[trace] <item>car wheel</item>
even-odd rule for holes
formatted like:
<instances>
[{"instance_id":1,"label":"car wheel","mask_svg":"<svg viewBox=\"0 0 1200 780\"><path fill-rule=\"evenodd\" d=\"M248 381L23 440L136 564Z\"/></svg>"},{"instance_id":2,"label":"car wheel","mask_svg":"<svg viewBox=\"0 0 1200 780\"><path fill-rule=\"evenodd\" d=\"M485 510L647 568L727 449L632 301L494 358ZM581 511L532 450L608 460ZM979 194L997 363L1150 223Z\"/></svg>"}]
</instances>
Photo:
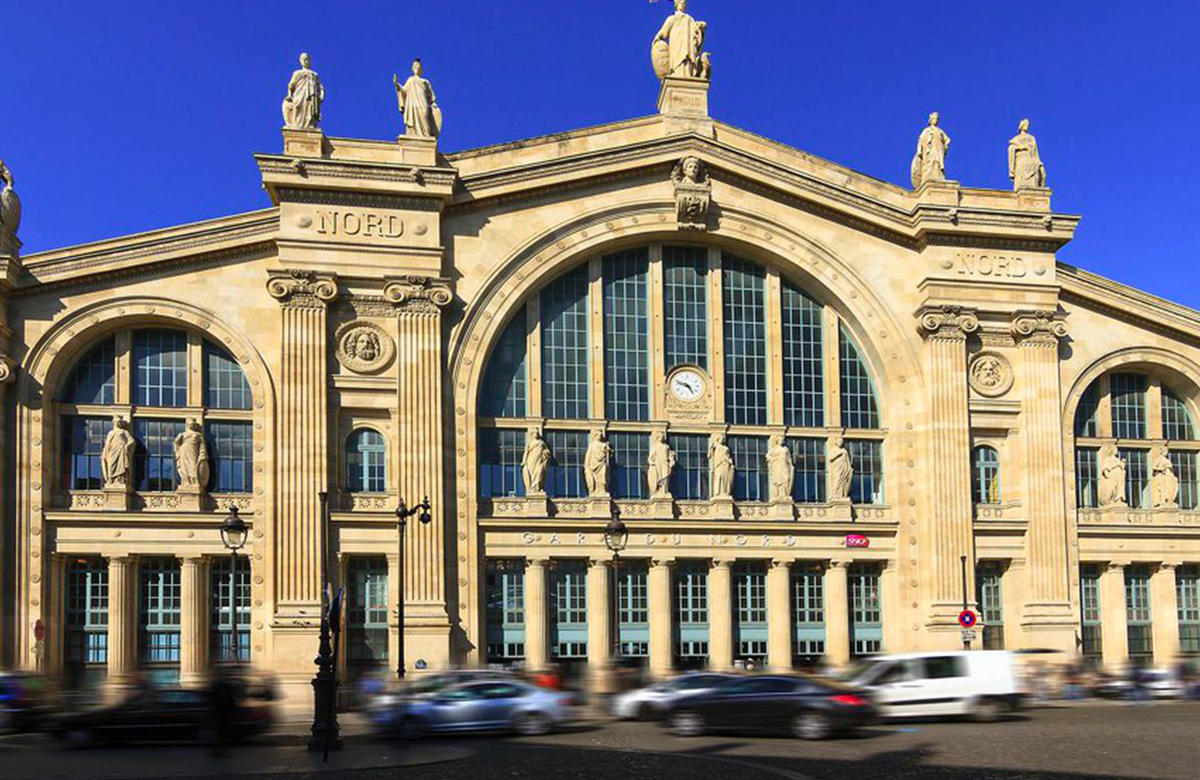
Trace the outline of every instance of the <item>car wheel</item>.
<instances>
[{"instance_id":1,"label":"car wheel","mask_svg":"<svg viewBox=\"0 0 1200 780\"><path fill-rule=\"evenodd\" d=\"M673 713L670 717L668 724L669 730L677 736L686 737L700 736L704 730L704 721L696 711L684 710Z\"/></svg>"},{"instance_id":2,"label":"car wheel","mask_svg":"<svg viewBox=\"0 0 1200 780\"><path fill-rule=\"evenodd\" d=\"M401 725L401 738L406 741L415 741L425 736L426 729L423 723L414 718L406 718Z\"/></svg>"},{"instance_id":3,"label":"car wheel","mask_svg":"<svg viewBox=\"0 0 1200 780\"><path fill-rule=\"evenodd\" d=\"M807 740L821 740L829 738L833 732L833 722L825 713L810 711L796 714L792 720L792 732L795 737Z\"/></svg>"},{"instance_id":4,"label":"car wheel","mask_svg":"<svg viewBox=\"0 0 1200 780\"><path fill-rule=\"evenodd\" d=\"M646 721L654 719L654 708L649 704L641 704L637 710L635 719L641 721Z\"/></svg>"},{"instance_id":5,"label":"car wheel","mask_svg":"<svg viewBox=\"0 0 1200 780\"><path fill-rule=\"evenodd\" d=\"M517 719L514 725L516 732L523 736L539 736L544 735L550 732L552 728L552 724L549 718L541 713L532 712L520 714Z\"/></svg>"},{"instance_id":6,"label":"car wheel","mask_svg":"<svg viewBox=\"0 0 1200 780\"><path fill-rule=\"evenodd\" d=\"M974 721L982 723L990 723L999 721L1003 713L1003 707L999 700L991 698L980 698L973 706L971 712L971 716Z\"/></svg>"}]
</instances>

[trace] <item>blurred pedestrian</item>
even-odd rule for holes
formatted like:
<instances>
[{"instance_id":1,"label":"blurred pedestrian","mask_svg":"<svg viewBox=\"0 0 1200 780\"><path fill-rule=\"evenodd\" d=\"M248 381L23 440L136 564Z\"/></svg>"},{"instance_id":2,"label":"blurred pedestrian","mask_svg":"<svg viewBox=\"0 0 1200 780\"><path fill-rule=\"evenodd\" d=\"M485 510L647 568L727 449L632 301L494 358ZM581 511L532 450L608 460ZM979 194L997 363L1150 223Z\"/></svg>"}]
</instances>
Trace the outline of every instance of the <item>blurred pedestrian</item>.
<instances>
[{"instance_id":1,"label":"blurred pedestrian","mask_svg":"<svg viewBox=\"0 0 1200 780\"><path fill-rule=\"evenodd\" d=\"M236 688L228 670L222 663L215 667L211 683L208 690L209 722L212 744L212 751L215 756L222 757L226 754L233 730L232 723L236 709Z\"/></svg>"}]
</instances>

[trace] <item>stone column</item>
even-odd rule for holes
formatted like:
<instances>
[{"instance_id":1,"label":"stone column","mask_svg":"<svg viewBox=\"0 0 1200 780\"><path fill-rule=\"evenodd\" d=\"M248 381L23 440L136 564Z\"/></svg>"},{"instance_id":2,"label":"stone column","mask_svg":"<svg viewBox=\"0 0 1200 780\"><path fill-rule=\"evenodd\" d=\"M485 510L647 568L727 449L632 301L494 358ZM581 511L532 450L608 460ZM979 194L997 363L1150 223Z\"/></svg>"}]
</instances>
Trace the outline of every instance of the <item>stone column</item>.
<instances>
[{"instance_id":1,"label":"stone column","mask_svg":"<svg viewBox=\"0 0 1200 780\"><path fill-rule=\"evenodd\" d=\"M731 560L713 560L708 580L709 656L709 666L716 671L728 670L732 667L733 655L733 624L732 583Z\"/></svg>"},{"instance_id":2,"label":"stone column","mask_svg":"<svg viewBox=\"0 0 1200 780\"><path fill-rule=\"evenodd\" d=\"M881 561L879 577L881 619L882 623L882 649L884 653L895 652L902 644L902 626L900 622L901 609L900 603L899 573L897 564L893 561Z\"/></svg>"},{"instance_id":3,"label":"stone column","mask_svg":"<svg viewBox=\"0 0 1200 780\"><path fill-rule=\"evenodd\" d=\"M447 613L445 527L455 519L444 485L443 357L442 310L454 297L445 280L419 276L406 276L390 280L384 287L382 296L394 306L397 317L397 441L393 449L399 494L410 506L428 496L433 506L431 523L408 522L404 547L405 625L416 629L410 650L414 658L427 658L432 668L442 668L450 662L449 618Z\"/></svg>"},{"instance_id":4,"label":"stone column","mask_svg":"<svg viewBox=\"0 0 1200 780\"><path fill-rule=\"evenodd\" d=\"M110 683L120 683L136 667L136 629L137 611L135 597L137 566L136 559L131 556L109 558L108 646L107 665L107 678Z\"/></svg>"},{"instance_id":5,"label":"stone column","mask_svg":"<svg viewBox=\"0 0 1200 780\"><path fill-rule=\"evenodd\" d=\"M65 665L66 620L65 607L67 591L67 556L60 553L53 553L49 557L46 610L47 624L43 646L40 652L42 670L47 674L53 676L62 675Z\"/></svg>"},{"instance_id":6,"label":"stone column","mask_svg":"<svg viewBox=\"0 0 1200 780\"><path fill-rule=\"evenodd\" d=\"M826 661L833 666L843 666L850 661L850 612L848 578L849 561L831 560L825 573L824 584L826 645Z\"/></svg>"},{"instance_id":7,"label":"stone column","mask_svg":"<svg viewBox=\"0 0 1200 780\"><path fill-rule=\"evenodd\" d=\"M1078 620L1070 603L1070 580L1067 550L1067 522L1062 480L1064 469L1062 438L1062 410L1058 360L1058 342L1066 333L1066 326L1051 312L1025 312L1014 318L1012 328L1019 343L1023 454L1028 522L1026 537L1026 583L1021 623L1030 646L1051 648L1074 654Z\"/></svg>"},{"instance_id":8,"label":"stone column","mask_svg":"<svg viewBox=\"0 0 1200 780\"><path fill-rule=\"evenodd\" d=\"M1020 617L1024 612L1025 559L1013 559L1008 563L1001 580L1001 597L1004 614L1004 647L1009 650L1017 650L1024 647L1024 642Z\"/></svg>"},{"instance_id":9,"label":"stone column","mask_svg":"<svg viewBox=\"0 0 1200 780\"><path fill-rule=\"evenodd\" d=\"M793 624L790 593L790 559L772 559L766 577L768 620L768 666L772 672L783 672L792 670L792 628Z\"/></svg>"},{"instance_id":10,"label":"stone column","mask_svg":"<svg viewBox=\"0 0 1200 780\"><path fill-rule=\"evenodd\" d=\"M589 685L594 692L605 692L609 690L611 652L613 642L613 632L617 629L612 624L614 617L612 600L616 594L610 596L612 573L611 561L605 559L589 559L587 578L588 644L588 669ZM526 593L530 592L527 585ZM527 619L527 633L529 624Z\"/></svg>"},{"instance_id":11,"label":"stone column","mask_svg":"<svg viewBox=\"0 0 1200 780\"><path fill-rule=\"evenodd\" d=\"M197 686L203 682L207 656L207 625L205 603L208 589L205 574L207 568L203 559L198 556L183 556L181 563L181 587L180 591L181 609L180 632L180 684L185 687Z\"/></svg>"},{"instance_id":12,"label":"stone column","mask_svg":"<svg viewBox=\"0 0 1200 780\"><path fill-rule=\"evenodd\" d=\"M1180 646L1176 573L1176 565L1172 563L1163 563L1152 576L1150 583L1154 663L1161 666L1173 663L1179 654Z\"/></svg>"},{"instance_id":13,"label":"stone column","mask_svg":"<svg viewBox=\"0 0 1200 780\"><path fill-rule=\"evenodd\" d=\"M279 406L278 478L275 585L279 616L294 620L319 620L324 523L318 494L329 489L328 409L327 400L327 306L338 294L336 277L302 270L269 273L268 292L281 303Z\"/></svg>"},{"instance_id":14,"label":"stone column","mask_svg":"<svg viewBox=\"0 0 1200 780\"><path fill-rule=\"evenodd\" d=\"M549 638L548 629L547 566L548 560L544 559L528 559L525 574L524 590L525 594L525 662L527 669L534 671L545 669L548 662Z\"/></svg>"},{"instance_id":15,"label":"stone column","mask_svg":"<svg viewBox=\"0 0 1200 780\"><path fill-rule=\"evenodd\" d=\"M960 570L960 556L972 556L972 504L970 478L970 433L966 355L966 337L978 329L979 321L974 311L955 306L925 307L919 313L919 324L928 344L930 433L928 473L938 476L929 483L931 505L928 512L919 514L925 520L922 532L929 554L922 556L925 578L929 584L930 610L927 622L937 642L950 649L959 642L957 617L962 601ZM974 592L969 580L968 593Z\"/></svg>"},{"instance_id":16,"label":"stone column","mask_svg":"<svg viewBox=\"0 0 1200 780\"><path fill-rule=\"evenodd\" d=\"M1113 669L1122 665L1128 660L1128 644L1124 565L1117 563L1110 563L1101 574L1099 580L1102 646L1102 659L1105 666Z\"/></svg>"},{"instance_id":17,"label":"stone column","mask_svg":"<svg viewBox=\"0 0 1200 780\"><path fill-rule=\"evenodd\" d=\"M659 679L669 676L673 668L671 596L671 568L674 560L652 559L648 574L648 600L650 629L649 644L649 671L652 678Z\"/></svg>"}]
</instances>

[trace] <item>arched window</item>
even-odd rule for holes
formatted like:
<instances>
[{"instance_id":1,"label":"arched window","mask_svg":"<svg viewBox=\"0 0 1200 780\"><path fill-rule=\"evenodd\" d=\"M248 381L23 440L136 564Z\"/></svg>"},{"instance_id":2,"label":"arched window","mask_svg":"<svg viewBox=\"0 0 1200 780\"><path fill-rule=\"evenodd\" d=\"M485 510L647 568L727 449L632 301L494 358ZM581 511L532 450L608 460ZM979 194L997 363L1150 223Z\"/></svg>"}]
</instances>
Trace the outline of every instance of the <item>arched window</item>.
<instances>
[{"instance_id":1,"label":"arched window","mask_svg":"<svg viewBox=\"0 0 1200 780\"><path fill-rule=\"evenodd\" d=\"M369 429L358 429L351 433L346 442L346 489L352 493L378 493L386 491L386 447L384 437L376 431Z\"/></svg>"},{"instance_id":2,"label":"arched window","mask_svg":"<svg viewBox=\"0 0 1200 780\"><path fill-rule=\"evenodd\" d=\"M1189 406L1159 373L1117 371L1098 377L1081 395L1074 422L1075 448L1076 498L1078 507L1125 506L1136 509L1171 508L1194 510L1200 506L1200 486L1198 482L1200 444L1196 444L1196 427ZM1161 454L1166 455L1178 484L1178 493L1173 503L1168 496L1155 496L1153 487L1156 459L1160 470L1165 462ZM1105 492L1100 488L1106 459L1110 475L1124 469L1124 484L1115 486L1108 482Z\"/></svg>"},{"instance_id":3,"label":"arched window","mask_svg":"<svg viewBox=\"0 0 1200 780\"><path fill-rule=\"evenodd\" d=\"M797 503L826 503L826 445L834 427L842 429L852 468L850 499L855 504L883 503L883 434L879 402L871 374L847 326L823 304L777 272L750 260L711 247L651 244L599 256L556 277L531 295L502 329L488 359L479 393L478 485L482 498L525 496L522 456L530 427L539 428L552 454L544 481L550 498L582 498L588 493L584 470L590 420L606 420L612 457L607 488L615 499L649 499L647 460L655 427L670 421L668 444L678 458L669 487L675 500L706 500L710 491L709 442L713 423L727 427L727 442L735 467L730 491L737 502L766 502L769 498L769 435L787 426L786 445L797 462L792 496Z\"/></svg>"},{"instance_id":4,"label":"arched window","mask_svg":"<svg viewBox=\"0 0 1200 780\"><path fill-rule=\"evenodd\" d=\"M1000 468L998 452L992 447L985 445L975 446L972 452L972 489L974 502L978 504L996 504L1000 502Z\"/></svg>"},{"instance_id":5,"label":"arched window","mask_svg":"<svg viewBox=\"0 0 1200 780\"><path fill-rule=\"evenodd\" d=\"M224 348L198 334L171 328L141 328L117 331L92 345L68 372L59 393L57 405L61 437L61 488L68 491L97 490L103 488L102 455L104 443L116 416L127 417L136 445L131 478L134 489L140 492L172 492L180 483L174 455L174 441L192 419L202 426L209 462L210 482L204 486L211 493L251 493L253 485L253 447L252 396L243 369ZM132 360L118 361L118 355L131 355Z\"/></svg>"}]
</instances>

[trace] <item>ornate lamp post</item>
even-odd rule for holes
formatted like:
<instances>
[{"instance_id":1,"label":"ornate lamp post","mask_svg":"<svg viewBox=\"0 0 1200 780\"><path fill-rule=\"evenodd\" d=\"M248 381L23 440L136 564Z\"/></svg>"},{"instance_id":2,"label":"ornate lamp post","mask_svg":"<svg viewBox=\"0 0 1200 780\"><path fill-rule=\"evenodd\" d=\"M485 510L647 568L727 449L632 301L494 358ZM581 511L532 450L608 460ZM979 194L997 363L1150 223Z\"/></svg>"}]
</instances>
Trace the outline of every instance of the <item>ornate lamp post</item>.
<instances>
[{"instance_id":1,"label":"ornate lamp post","mask_svg":"<svg viewBox=\"0 0 1200 780\"><path fill-rule=\"evenodd\" d=\"M240 518L237 506L232 505L220 528L220 533L223 544L231 553L230 609L231 637L231 651L233 664L240 663L240 639L238 635L238 552L244 545L248 536L246 522Z\"/></svg>"},{"instance_id":2,"label":"ornate lamp post","mask_svg":"<svg viewBox=\"0 0 1200 780\"><path fill-rule=\"evenodd\" d=\"M398 637L397 666L396 670L398 681L403 682L405 675L405 628L404 621L405 599L405 570L404 563L405 559L404 548L406 529L408 518L419 512L418 519L422 524L429 524L431 520L431 504L427 495L422 502L410 508L406 506L405 500L401 499L395 512L398 524L399 554L398 577Z\"/></svg>"},{"instance_id":3,"label":"ornate lamp post","mask_svg":"<svg viewBox=\"0 0 1200 780\"><path fill-rule=\"evenodd\" d=\"M324 751L327 758L329 750L340 750L343 746L339 736L339 727L336 714L337 681L334 657L330 634L330 599L328 593L327 501L329 496L322 490L319 494L320 506L320 544L321 596L319 646L318 655L314 660L318 670L312 682L314 693L314 714L310 738L307 744L308 751Z\"/></svg>"},{"instance_id":4,"label":"ornate lamp post","mask_svg":"<svg viewBox=\"0 0 1200 780\"><path fill-rule=\"evenodd\" d=\"M613 578L612 601L614 606L613 613L613 661L614 667L618 664L622 655L621 651L620 624L619 557L626 545L628 538L628 530L615 509L611 518L604 530L604 539L606 547L613 553Z\"/></svg>"}]
</instances>

